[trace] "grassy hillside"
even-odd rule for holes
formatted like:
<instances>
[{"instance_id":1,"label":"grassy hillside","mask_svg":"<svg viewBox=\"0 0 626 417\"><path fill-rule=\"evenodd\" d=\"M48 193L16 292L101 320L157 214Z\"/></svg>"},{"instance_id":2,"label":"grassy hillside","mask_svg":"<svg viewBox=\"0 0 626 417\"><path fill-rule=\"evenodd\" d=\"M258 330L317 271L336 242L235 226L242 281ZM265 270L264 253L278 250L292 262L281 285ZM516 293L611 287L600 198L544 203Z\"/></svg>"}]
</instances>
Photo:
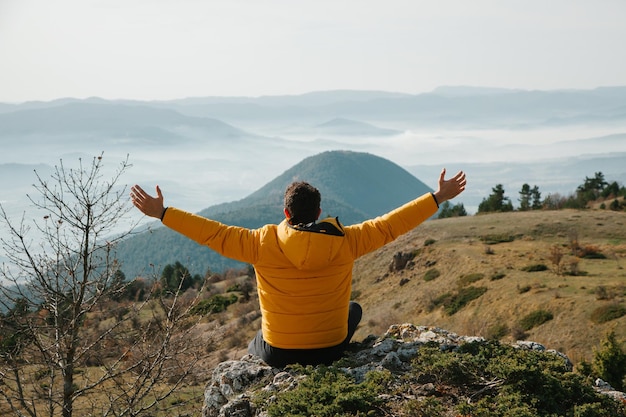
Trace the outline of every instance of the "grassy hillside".
<instances>
[{"instance_id":1,"label":"grassy hillside","mask_svg":"<svg viewBox=\"0 0 626 417\"><path fill-rule=\"evenodd\" d=\"M598 309L614 306L624 308L626 303L626 213L595 209L582 211L567 210L502 213L428 221L391 244L358 260L354 268L353 298L363 305L364 315L353 341L361 341L371 334L381 337L391 324L407 323L439 327L461 335L482 336L507 342L519 339L532 340L565 353L576 366L583 360L592 361L593 351L610 330L614 330L619 341L626 341L626 315L604 322L596 320ZM175 358L196 361L191 373L173 395L152 411L154 416L184 415L198 415L204 398L204 388L217 364L228 359L239 359L246 354L247 344L260 327L260 313L251 271L233 271L209 279L209 287L201 296L200 306L220 296L240 298L223 311L189 318L184 336L185 351ZM134 309L132 301L124 301L119 305L112 301L90 315L85 322L86 329L94 329L93 336L87 330L83 338L96 337L98 331ZM471 294L467 288L479 288L479 296L454 312L449 302L454 294ZM564 272L571 272L574 264L578 275L555 274L552 259L556 247L564 254L562 264ZM101 371L100 364L81 363L78 384ZM552 318L541 324L535 319L532 328L524 327L525 316L538 311L548 312ZM149 307L133 325L141 329L158 316L157 309ZM109 348L102 358L115 358L132 340L115 338L117 350ZM398 253L414 256L402 269L389 269ZM596 254L594 259L580 258L569 254L573 246L579 253ZM189 301L195 296L195 289L180 298ZM530 272L528 266L535 270L537 265L546 265L545 271ZM77 404L77 410L90 405L81 399ZM243 296L243 287L249 288L249 298ZM6 410L0 404L0 414ZM106 401L96 396L95 401Z\"/></svg>"},{"instance_id":2,"label":"grassy hillside","mask_svg":"<svg viewBox=\"0 0 626 417\"><path fill-rule=\"evenodd\" d=\"M600 210L578 211L564 210L503 213L429 221L385 248L361 258L354 268L354 296L364 307L363 323L354 337L358 339L370 334L379 334L391 324L404 322L441 327L465 335L477 335L511 340L522 338L535 341L565 353L575 362L592 357L592 350L609 330L614 330L620 339L626 338L626 316L603 323L592 320L606 307L625 307L626 289L626 213ZM485 293L451 315L445 312L445 306L439 304L445 294L464 294L469 287L484 288ZM539 310L552 313L553 319L525 331L522 318ZM390 271L394 253L417 253L409 267L399 271ZM574 257L570 250L573 241L577 241L580 247L603 254L606 259L589 259ZM566 274L558 275L554 272L553 249L558 248L564 254L562 265ZM524 271L536 265L545 265L549 270L533 272ZM572 268L578 271L578 275L569 275Z\"/></svg>"}]
</instances>

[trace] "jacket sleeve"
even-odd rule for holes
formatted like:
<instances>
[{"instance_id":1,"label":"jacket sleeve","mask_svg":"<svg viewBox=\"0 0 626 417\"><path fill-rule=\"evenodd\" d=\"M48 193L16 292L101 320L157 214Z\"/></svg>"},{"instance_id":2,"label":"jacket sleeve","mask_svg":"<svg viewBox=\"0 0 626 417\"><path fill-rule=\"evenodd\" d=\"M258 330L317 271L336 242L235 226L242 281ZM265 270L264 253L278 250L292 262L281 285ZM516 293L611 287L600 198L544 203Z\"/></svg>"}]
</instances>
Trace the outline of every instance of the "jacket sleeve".
<instances>
[{"instance_id":1,"label":"jacket sleeve","mask_svg":"<svg viewBox=\"0 0 626 417\"><path fill-rule=\"evenodd\" d=\"M386 214L362 223L345 227L346 236L349 240L353 255L355 259L377 249L394 240L403 234L409 232L431 216L436 213L438 206L432 193L427 193Z\"/></svg>"},{"instance_id":2,"label":"jacket sleeve","mask_svg":"<svg viewBox=\"0 0 626 417\"><path fill-rule=\"evenodd\" d=\"M222 255L242 262L251 263L255 263L258 252L258 231L236 226L231 226L194 214L178 209L171 207L166 210L162 221L165 226L189 238L202 245L205 245Z\"/></svg>"}]
</instances>

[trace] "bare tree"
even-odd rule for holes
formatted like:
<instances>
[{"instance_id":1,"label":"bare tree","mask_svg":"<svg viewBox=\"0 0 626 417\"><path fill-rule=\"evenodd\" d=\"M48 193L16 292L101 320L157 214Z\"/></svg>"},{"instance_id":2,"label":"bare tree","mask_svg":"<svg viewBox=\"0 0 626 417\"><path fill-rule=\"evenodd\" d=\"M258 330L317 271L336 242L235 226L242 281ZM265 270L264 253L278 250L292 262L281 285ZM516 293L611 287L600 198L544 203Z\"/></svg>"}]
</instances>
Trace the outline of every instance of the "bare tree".
<instances>
[{"instance_id":1,"label":"bare tree","mask_svg":"<svg viewBox=\"0 0 626 417\"><path fill-rule=\"evenodd\" d=\"M120 267L115 255L116 244L133 232L134 225L119 231L120 222L132 207L128 202L126 188L117 184L129 167L128 158L121 163L109 180L103 180L103 158L100 154L86 167L80 159L78 168L68 169L61 160L49 180L36 175L37 198L29 196L31 203L43 213L42 217L28 222L25 216L15 225L0 204L0 220L10 233L0 241L8 261L0 273L0 303L4 312L0 317L0 397L5 398L9 410L18 416L57 416L90 415L137 416L171 394L190 373L198 357L186 334L194 326L189 312L192 302L182 306L178 292L168 300L146 297L142 302L126 303L112 301L130 284L120 279Z\"/></svg>"},{"instance_id":2,"label":"bare tree","mask_svg":"<svg viewBox=\"0 0 626 417\"><path fill-rule=\"evenodd\" d=\"M552 262L554 268L554 272L558 275L563 275L563 265L562 263L564 255L559 245L553 245L550 249L550 253L547 258Z\"/></svg>"}]
</instances>

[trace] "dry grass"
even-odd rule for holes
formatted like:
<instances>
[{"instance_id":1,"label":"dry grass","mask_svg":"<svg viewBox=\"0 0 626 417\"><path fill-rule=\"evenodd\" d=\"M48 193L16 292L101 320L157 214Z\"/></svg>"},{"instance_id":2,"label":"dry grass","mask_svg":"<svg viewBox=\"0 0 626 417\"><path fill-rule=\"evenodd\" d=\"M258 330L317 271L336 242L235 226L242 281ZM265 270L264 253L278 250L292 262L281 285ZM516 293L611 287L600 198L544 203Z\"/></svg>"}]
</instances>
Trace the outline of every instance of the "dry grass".
<instances>
[{"instance_id":1,"label":"dry grass","mask_svg":"<svg viewBox=\"0 0 626 417\"><path fill-rule=\"evenodd\" d=\"M623 267L626 255L626 213L596 210L582 211L565 210L503 213L429 221L390 245L357 261L354 271L355 279L354 289L364 309L364 319L354 338L359 340L370 334L380 334L380 323L388 321L387 316L401 322L441 327L465 335L491 336L493 329L509 328L508 334L502 340L511 340L520 336L517 330L520 317L538 309L549 310L555 318L527 332L525 337L567 354L574 362L592 358L593 350L608 331L615 330L619 340L626 340L626 316L603 324L596 324L591 320L592 312L605 303L624 303L626 293L613 290L611 300L597 299L597 288L621 289L626 285L626 271ZM452 316L446 315L441 307L433 308L433 300L444 293L454 291L460 284L459 279L470 274L484 274L484 278L472 285L488 287L488 291ZM574 238L581 245L596 245L607 259L578 259L578 270L586 275L573 276L556 274L550 260L553 245L561 245L564 253L565 271L569 271L569 246ZM414 259L415 267L389 274L388 267L395 253L413 251L421 247L423 252ZM432 281L423 280L426 270L434 267L442 274ZM522 268L543 263L549 270L538 272L523 272ZM485 247L486 239L504 242ZM423 247L427 239L435 239L436 243ZM501 279L491 280L496 274L505 275Z\"/></svg>"}]
</instances>

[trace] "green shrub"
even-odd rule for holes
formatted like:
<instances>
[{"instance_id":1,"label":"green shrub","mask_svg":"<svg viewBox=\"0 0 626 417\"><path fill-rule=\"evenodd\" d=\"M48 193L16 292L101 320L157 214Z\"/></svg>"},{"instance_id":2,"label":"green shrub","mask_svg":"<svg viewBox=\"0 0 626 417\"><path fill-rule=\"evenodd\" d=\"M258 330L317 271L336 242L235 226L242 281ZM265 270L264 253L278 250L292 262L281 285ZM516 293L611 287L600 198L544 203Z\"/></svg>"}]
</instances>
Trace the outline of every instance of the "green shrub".
<instances>
[{"instance_id":1,"label":"green shrub","mask_svg":"<svg viewBox=\"0 0 626 417\"><path fill-rule=\"evenodd\" d=\"M190 313L196 315L205 315L213 313L218 313L226 310L227 307L232 304L237 302L238 298L235 294L231 294L227 297L219 294L217 294L206 300L201 301L189 311Z\"/></svg>"},{"instance_id":2,"label":"green shrub","mask_svg":"<svg viewBox=\"0 0 626 417\"><path fill-rule=\"evenodd\" d=\"M589 253L582 257L585 259L606 259L606 255L605 255L601 253Z\"/></svg>"},{"instance_id":3,"label":"green shrub","mask_svg":"<svg viewBox=\"0 0 626 417\"><path fill-rule=\"evenodd\" d=\"M430 238L429 238L425 240L424 245L425 246L429 246L437 242L435 241L437 240Z\"/></svg>"},{"instance_id":4,"label":"green shrub","mask_svg":"<svg viewBox=\"0 0 626 417\"><path fill-rule=\"evenodd\" d=\"M534 265L529 265L525 267L522 267L521 270L525 272L537 272L544 271L548 270L548 267L544 264L532 264Z\"/></svg>"},{"instance_id":5,"label":"green shrub","mask_svg":"<svg viewBox=\"0 0 626 417\"><path fill-rule=\"evenodd\" d=\"M543 324L548 321L553 319L552 313L548 311L540 309L530 313L522 318L520 321L520 326L523 330L527 331L533 328Z\"/></svg>"},{"instance_id":6,"label":"green shrub","mask_svg":"<svg viewBox=\"0 0 626 417\"><path fill-rule=\"evenodd\" d=\"M386 371L372 371L366 375L365 381L358 383L338 365L311 367L293 366L291 371L304 376L294 389L280 392L259 390L254 400L256 409L265 411L267 416L372 417L376 416L403 415L417 417L461 416L488 417L626 417L626 404L594 390L587 375L573 372L571 365L559 355L549 352L518 348L495 341L464 343L454 349L444 349L436 342L425 343L417 350L408 371L399 375ZM624 355L614 340L602 350L611 352L601 359L607 366L623 362ZM418 391L427 382L433 383L437 393L405 400L401 405L397 403L398 398ZM390 404L397 405L398 409L390 409Z\"/></svg>"},{"instance_id":7,"label":"green shrub","mask_svg":"<svg viewBox=\"0 0 626 417\"><path fill-rule=\"evenodd\" d=\"M313 416L324 417L347 416L364 416L376 415L382 402L378 395L383 390L391 374L387 371L373 371L367 374L366 379L363 383L358 383L339 368L322 366L314 367L309 366L305 368L298 366L293 368L307 375L293 390L276 393L274 399L267 407L268 417L281 416Z\"/></svg>"},{"instance_id":8,"label":"green shrub","mask_svg":"<svg viewBox=\"0 0 626 417\"><path fill-rule=\"evenodd\" d=\"M435 398L429 397L419 400L410 400L405 404L404 408L406 415L413 417L439 417L445 415L445 408L442 403L442 402Z\"/></svg>"},{"instance_id":9,"label":"green shrub","mask_svg":"<svg viewBox=\"0 0 626 417\"><path fill-rule=\"evenodd\" d=\"M614 388L620 391L625 389L624 378L626 375L626 355L617 339L614 331L611 331L601 343L601 347L594 352L593 369L599 377L610 384Z\"/></svg>"},{"instance_id":10,"label":"green shrub","mask_svg":"<svg viewBox=\"0 0 626 417\"><path fill-rule=\"evenodd\" d=\"M574 406L574 417L614 417L614 411L609 410L605 409L605 404L599 403L590 403Z\"/></svg>"},{"instance_id":11,"label":"green shrub","mask_svg":"<svg viewBox=\"0 0 626 417\"><path fill-rule=\"evenodd\" d=\"M493 245L494 244L511 242L515 240L515 236L511 235L505 235L491 234L493 235L488 235L480 236L479 239L483 242L489 245Z\"/></svg>"},{"instance_id":12,"label":"green shrub","mask_svg":"<svg viewBox=\"0 0 626 417\"><path fill-rule=\"evenodd\" d=\"M617 304L609 304L596 308L591 314L591 320L599 324L608 322L626 315L626 309L623 305Z\"/></svg>"},{"instance_id":13,"label":"green shrub","mask_svg":"<svg viewBox=\"0 0 626 417\"><path fill-rule=\"evenodd\" d=\"M456 293L445 293L438 297L433 301L435 305L442 305L446 314L451 315L455 314L457 312L471 301L480 297L487 291L487 287L478 287L470 286L468 287L460 288Z\"/></svg>"},{"instance_id":14,"label":"green shrub","mask_svg":"<svg viewBox=\"0 0 626 417\"><path fill-rule=\"evenodd\" d=\"M416 380L435 382L442 392L454 392L455 414L438 414L489 417L552 417L556 416L617 417L626 417L625 405L595 391L584 376L575 374L561 357L552 353L516 348L494 341L486 342L467 343L454 350L441 350L437 344L421 346L412 364L412 371ZM408 414L429 416L434 414Z\"/></svg>"},{"instance_id":15,"label":"green shrub","mask_svg":"<svg viewBox=\"0 0 626 417\"><path fill-rule=\"evenodd\" d=\"M435 279L440 276L440 271L434 268L427 270L424 276L424 281L431 281Z\"/></svg>"},{"instance_id":16,"label":"green shrub","mask_svg":"<svg viewBox=\"0 0 626 417\"><path fill-rule=\"evenodd\" d=\"M482 273L474 273L470 274L466 274L460 277L458 283L461 286L465 286L478 281L484 278L484 274Z\"/></svg>"},{"instance_id":17,"label":"green shrub","mask_svg":"<svg viewBox=\"0 0 626 417\"><path fill-rule=\"evenodd\" d=\"M498 340L502 338L510 333L510 329L506 324L502 323L498 323L489 327L486 332L485 338L491 340Z\"/></svg>"},{"instance_id":18,"label":"green shrub","mask_svg":"<svg viewBox=\"0 0 626 417\"><path fill-rule=\"evenodd\" d=\"M495 281L495 280L499 280L505 277L506 275L505 273L499 272L498 273L494 273L490 278L490 280Z\"/></svg>"}]
</instances>

